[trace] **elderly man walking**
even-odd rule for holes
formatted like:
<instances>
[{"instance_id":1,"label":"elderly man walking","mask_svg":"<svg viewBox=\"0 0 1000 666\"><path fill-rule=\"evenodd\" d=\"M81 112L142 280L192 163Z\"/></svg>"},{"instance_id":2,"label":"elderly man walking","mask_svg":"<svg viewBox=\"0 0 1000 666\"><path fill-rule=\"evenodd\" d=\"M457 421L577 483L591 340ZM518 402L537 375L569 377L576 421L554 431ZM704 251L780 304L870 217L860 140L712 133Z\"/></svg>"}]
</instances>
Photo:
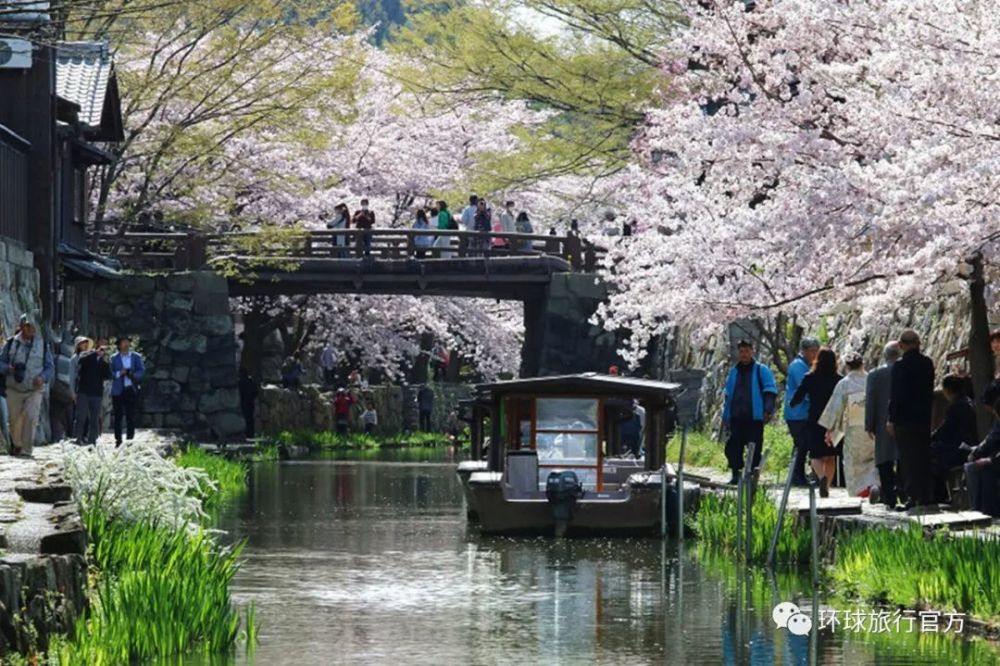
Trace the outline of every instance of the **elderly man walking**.
<instances>
[{"instance_id":1,"label":"elderly man walking","mask_svg":"<svg viewBox=\"0 0 1000 666\"><path fill-rule=\"evenodd\" d=\"M905 508L930 504L933 500L930 452L931 428L931 414L934 395L935 370L933 362L920 351L921 341L916 331L908 329L901 334L898 342L903 357L892 366L888 432L895 436L899 452L901 469L909 499Z\"/></svg>"},{"instance_id":2,"label":"elderly man walking","mask_svg":"<svg viewBox=\"0 0 1000 666\"><path fill-rule=\"evenodd\" d=\"M45 385L52 380L54 368L51 352L38 333L34 319L25 313L20 319L18 333L5 344L0 355L0 373L6 373L6 383L12 445L12 455L30 457L33 450L34 438L38 423Z\"/></svg>"},{"instance_id":3,"label":"elderly man walking","mask_svg":"<svg viewBox=\"0 0 1000 666\"><path fill-rule=\"evenodd\" d=\"M764 426L774 412L777 388L773 374L769 368L755 360L753 345L748 340L741 340L737 346L738 362L730 371L726 381L723 421L730 431L725 451L732 474L730 483L735 484L744 465L744 450L750 442L756 444L752 464L753 469L759 467L763 442Z\"/></svg>"},{"instance_id":4,"label":"elderly man walking","mask_svg":"<svg viewBox=\"0 0 1000 666\"><path fill-rule=\"evenodd\" d=\"M808 398L796 405L791 405L792 399L814 363L820 349L820 344L817 339L806 337L801 340L799 354L788 366L784 405L784 418L794 444L794 464L792 472L792 484L796 486L804 486L808 484L805 472L805 466L808 450L808 441L807 434L808 428L809 402Z\"/></svg>"},{"instance_id":5,"label":"elderly man walking","mask_svg":"<svg viewBox=\"0 0 1000 666\"><path fill-rule=\"evenodd\" d=\"M883 365L869 373L866 380L865 429L870 439L874 441L875 449L875 463L878 471L880 484L880 500L887 508L895 508L901 490L897 476L898 453L895 438L888 430L892 367L899 360L901 353L898 343L890 341L883 350Z\"/></svg>"}]
</instances>

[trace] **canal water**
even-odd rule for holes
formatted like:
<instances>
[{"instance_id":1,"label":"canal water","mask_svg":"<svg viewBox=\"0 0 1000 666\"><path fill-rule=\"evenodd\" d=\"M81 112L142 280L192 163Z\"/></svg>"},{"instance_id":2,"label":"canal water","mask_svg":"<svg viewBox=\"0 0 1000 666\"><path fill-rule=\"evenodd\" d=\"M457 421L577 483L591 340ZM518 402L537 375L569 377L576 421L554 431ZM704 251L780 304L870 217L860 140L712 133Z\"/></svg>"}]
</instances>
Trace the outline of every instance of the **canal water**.
<instances>
[{"instance_id":1,"label":"canal water","mask_svg":"<svg viewBox=\"0 0 1000 666\"><path fill-rule=\"evenodd\" d=\"M461 490L451 461L441 452L401 451L384 453L381 459L324 459L258 464L252 467L248 492L224 509L219 523L232 539L246 539L245 562L233 588L237 604L255 603L261 627L259 644L253 654L236 653L237 664L852 664L997 664L999 654L991 643L945 635L943 617L935 634L900 624L900 631L880 632L855 622L849 631L841 621L811 637L795 635L773 623L771 610L778 602L792 602L810 611L814 602L806 579L742 571L691 543L682 548L656 540L566 540L481 537L465 519ZM816 599L822 614L828 600Z\"/></svg>"}]
</instances>

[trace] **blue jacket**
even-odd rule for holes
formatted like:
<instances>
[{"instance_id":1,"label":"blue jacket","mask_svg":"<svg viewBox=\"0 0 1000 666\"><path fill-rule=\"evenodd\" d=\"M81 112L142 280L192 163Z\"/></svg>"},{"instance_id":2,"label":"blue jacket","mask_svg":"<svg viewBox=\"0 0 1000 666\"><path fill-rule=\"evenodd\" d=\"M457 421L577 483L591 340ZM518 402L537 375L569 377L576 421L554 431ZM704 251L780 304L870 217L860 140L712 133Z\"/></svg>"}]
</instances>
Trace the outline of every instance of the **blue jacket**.
<instances>
[{"instance_id":1,"label":"blue jacket","mask_svg":"<svg viewBox=\"0 0 1000 666\"><path fill-rule=\"evenodd\" d=\"M120 373L124 368L122 362L122 356L120 352L116 352L111 358L111 363L112 385L111 392L112 396L120 395L124 390L124 380ZM132 363L132 380L134 388L138 389L138 382L141 381L144 375L144 366L142 358L138 353L131 351Z\"/></svg>"},{"instance_id":2,"label":"blue jacket","mask_svg":"<svg viewBox=\"0 0 1000 666\"><path fill-rule=\"evenodd\" d=\"M789 365L787 373L784 402L784 417L786 422L808 420L809 410L809 398L794 406L790 404L803 379L810 369L808 364L800 354Z\"/></svg>"},{"instance_id":3,"label":"blue jacket","mask_svg":"<svg viewBox=\"0 0 1000 666\"><path fill-rule=\"evenodd\" d=\"M765 411L773 412L774 400L777 395L777 385L772 371L766 366L754 360L751 372L751 396L753 421L763 421ZM732 398L736 388L737 378L737 368L735 364L730 370L727 379L725 389L725 401L723 415L723 420L727 422L731 420Z\"/></svg>"}]
</instances>

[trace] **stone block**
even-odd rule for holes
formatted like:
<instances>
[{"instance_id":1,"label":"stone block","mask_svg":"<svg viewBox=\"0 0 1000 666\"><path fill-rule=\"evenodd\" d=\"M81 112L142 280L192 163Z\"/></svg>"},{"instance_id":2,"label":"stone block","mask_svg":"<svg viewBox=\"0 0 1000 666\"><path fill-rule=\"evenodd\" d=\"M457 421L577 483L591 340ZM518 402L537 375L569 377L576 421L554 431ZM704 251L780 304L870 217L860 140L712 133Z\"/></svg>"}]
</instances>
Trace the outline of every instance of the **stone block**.
<instances>
[{"instance_id":1,"label":"stone block","mask_svg":"<svg viewBox=\"0 0 1000 666\"><path fill-rule=\"evenodd\" d=\"M173 309L185 311L191 311L194 305L194 301L191 296L175 293L168 293L165 297L164 308L168 310Z\"/></svg>"},{"instance_id":2,"label":"stone block","mask_svg":"<svg viewBox=\"0 0 1000 666\"><path fill-rule=\"evenodd\" d=\"M19 485L15 486L15 491L25 502L36 503L51 504L56 502L67 501L72 497L72 488L67 484L60 484L26 485Z\"/></svg>"},{"instance_id":3,"label":"stone block","mask_svg":"<svg viewBox=\"0 0 1000 666\"><path fill-rule=\"evenodd\" d=\"M113 316L118 320L125 320L131 317L134 308L131 305L122 303L114 307Z\"/></svg>"},{"instance_id":4,"label":"stone block","mask_svg":"<svg viewBox=\"0 0 1000 666\"><path fill-rule=\"evenodd\" d=\"M195 327L200 331L209 336L226 336L231 334L234 329L232 317L227 314L223 315L212 315L199 317L193 322Z\"/></svg>"},{"instance_id":5,"label":"stone block","mask_svg":"<svg viewBox=\"0 0 1000 666\"><path fill-rule=\"evenodd\" d=\"M219 389L206 393L199 398L198 403L198 411L206 414L210 414L226 410L236 410L239 406L239 394L238 390L231 388L226 389Z\"/></svg>"},{"instance_id":6,"label":"stone block","mask_svg":"<svg viewBox=\"0 0 1000 666\"><path fill-rule=\"evenodd\" d=\"M0 262L7 262L7 243L1 240L0 241Z\"/></svg>"},{"instance_id":7,"label":"stone block","mask_svg":"<svg viewBox=\"0 0 1000 666\"><path fill-rule=\"evenodd\" d=\"M230 313L229 299L228 294L208 293L206 294L196 294L194 302L194 312L198 314L210 316L218 316Z\"/></svg>"},{"instance_id":8,"label":"stone block","mask_svg":"<svg viewBox=\"0 0 1000 666\"><path fill-rule=\"evenodd\" d=\"M87 533L78 521L74 521L68 524L61 525L58 529L47 535L43 536L40 542L40 553L50 555L85 554L87 549Z\"/></svg>"},{"instance_id":9,"label":"stone block","mask_svg":"<svg viewBox=\"0 0 1000 666\"><path fill-rule=\"evenodd\" d=\"M15 266L22 268L32 268L34 264L33 258L33 254L28 250L16 242L8 242L6 245L6 261Z\"/></svg>"},{"instance_id":10,"label":"stone block","mask_svg":"<svg viewBox=\"0 0 1000 666\"><path fill-rule=\"evenodd\" d=\"M223 411L211 415L208 420L210 426L217 436L223 439L228 439L242 436L245 430L245 421L240 413L232 411Z\"/></svg>"},{"instance_id":11,"label":"stone block","mask_svg":"<svg viewBox=\"0 0 1000 666\"><path fill-rule=\"evenodd\" d=\"M191 368L188 366L175 366L169 373L172 379L182 384L187 382L190 375Z\"/></svg>"},{"instance_id":12,"label":"stone block","mask_svg":"<svg viewBox=\"0 0 1000 666\"><path fill-rule=\"evenodd\" d=\"M167 276L165 285L167 290L177 292L190 292L195 288L196 282L196 275L192 273L177 273Z\"/></svg>"},{"instance_id":13,"label":"stone block","mask_svg":"<svg viewBox=\"0 0 1000 666\"><path fill-rule=\"evenodd\" d=\"M181 388L180 384L178 382L170 380L157 381L155 385L155 390L158 395L179 395Z\"/></svg>"},{"instance_id":14,"label":"stone block","mask_svg":"<svg viewBox=\"0 0 1000 666\"><path fill-rule=\"evenodd\" d=\"M152 394L144 397L142 407L142 413L155 414L169 413L177 409L183 401L184 396L180 396L167 394Z\"/></svg>"},{"instance_id":15,"label":"stone block","mask_svg":"<svg viewBox=\"0 0 1000 666\"><path fill-rule=\"evenodd\" d=\"M185 310L173 308L169 308L164 311L163 316L164 322L169 330L182 336L187 335L192 331L192 317L190 312Z\"/></svg>"},{"instance_id":16,"label":"stone block","mask_svg":"<svg viewBox=\"0 0 1000 666\"><path fill-rule=\"evenodd\" d=\"M235 367L231 368L227 367L211 367L207 371L208 380L213 388L225 388L238 386L239 379Z\"/></svg>"},{"instance_id":17,"label":"stone block","mask_svg":"<svg viewBox=\"0 0 1000 666\"><path fill-rule=\"evenodd\" d=\"M152 294L156 288L156 282L153 278L145 276L134 275L127 277L120 282L120 289L124 294L136 296Z\"/></svg>"},{"instance_id":18,"label":"stone block","mask_svg":"<svg viewBox=\"0 0 1000 666\"><path fill-rule=\"evenodd\" d=\"M229 291L227 279L211 271L197 272L197 279L195 283L193 291L197 294L224 294L228 296Z\"/></svg>"}]
</instances>

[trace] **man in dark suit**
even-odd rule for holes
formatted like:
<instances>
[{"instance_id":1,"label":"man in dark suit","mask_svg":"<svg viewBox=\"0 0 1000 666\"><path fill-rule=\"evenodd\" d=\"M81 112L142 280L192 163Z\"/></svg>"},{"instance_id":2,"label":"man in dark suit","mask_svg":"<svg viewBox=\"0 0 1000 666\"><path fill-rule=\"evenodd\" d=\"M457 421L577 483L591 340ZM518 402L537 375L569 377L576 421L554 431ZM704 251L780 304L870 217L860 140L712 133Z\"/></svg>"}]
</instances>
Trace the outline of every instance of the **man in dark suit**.
<instances>
[{"instance_id":1,"label":"man in dark suit","mask_svg":"<svg viewBox=\"0 0 1000 666\"><path fill-rule=\"evenodd\" d=\"M931 413L934 396L935 371L933 362L920 352L920 338L916 331L907 328L900 336L899 342L902 358L892 367L888 430L895 437L899 451L901 471L909 499L905 508L931 504L933 500L930 454L931 426Z\"/></svg>"},{"instance_id":2,"label":"man in dark suit","mask_svg":"<svg viewBox=\"0 0 1000 666\"><path fill-rule=\"evenodd\" d=\"M899 485L897 481L897 472L898 454L895 438L887 432L888 412L891 390L891 379L892 367L899 360L901 353L897 342L893 341L885 346L883 354L884 364L867 375L866 386L865 425L866 431L875 444L875 462L880 478L880 501L889 508L895 508L899 496Z\"/></svg>"}]
</instances>

